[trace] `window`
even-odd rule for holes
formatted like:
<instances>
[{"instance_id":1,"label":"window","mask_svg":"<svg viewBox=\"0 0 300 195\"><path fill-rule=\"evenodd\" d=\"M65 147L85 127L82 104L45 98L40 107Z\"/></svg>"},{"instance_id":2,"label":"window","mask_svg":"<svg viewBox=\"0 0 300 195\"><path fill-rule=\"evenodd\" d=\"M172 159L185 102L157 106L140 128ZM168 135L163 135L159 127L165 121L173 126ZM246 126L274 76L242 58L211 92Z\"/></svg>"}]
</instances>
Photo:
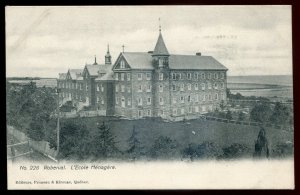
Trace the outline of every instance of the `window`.
<instances>
[{"instance_id":1,"label":"window","mask_svg":"<svg viewBox=\"0 0 300 195\"><path fill-rule=\"evenodd\" d=\"M121 92L125 92L125 86L123 85L121 85Z\"/></svg>"},{"instance_id":2,"label":"window","mask_svg":"<svg viewBox=\"0 0 300 195\"><path fill-rule=\"evenodd\" d=\"M132 92L131 91L131 89L130 85L127 89L128 93Z\"/></svg>"},{"instance_id":3,"label":"window","mask_svg":"<svg viewBox=\"0 0 300 195\"><path fill-rule=\"evenodd\" d=\"M172 91L176 91L176 85L172 85Z\"/></svg>"},{"instance_id":4,"label":"window","mask_svg":"<svg viewBox=\"0 0 300 195\"><path fill-rule=\"evenodd\" d=\"M82 96L80 94L80 101L82 101Z\"/></svg>"},{"instance_id":5,"label":"window","mask_svg":"<svg viewBox=\"0 0 300 195\"><path fill-rule=\"evenodd\" d=\"M189 107L189 113L192 113L192 107Z\"/></svg>"},{"instance_id":6,"label":"window","mask_svg":"<svg viewBox=\"0 0 300 195\"><path fill-rule=\"evenodd\" d=\"M127 81L130 81L131 74L129 73L127 73Z\"/></svg>"},{"instance_id":7,"label":"window","mask_svg":"<svg viewBox=\"0 0 300 195\"><path fill-rule=\"evenodd\" d=\"M202 106L202 111L205 112L206 112L206 107L204 106Z\"/></svg>"},{"instance_id":8,"label":"window","mask_svg":"<svg viewBox=\"0 0 300 195\"><path fill-rule=\"evenodd\" d=\"M181 73L178 73L178 76L181 81L182 78Z\"/></svg>"},{"instance_id":9,"label":"window","mask_svg":"<svg viewBox=\"0 0 300 195\"><path fill-rule=\"evenodd\" d=\"M215 100L218 100L218 94L216 92L215 96Z\"/></svg>"},{"instance_id":10,"label":"window","mask_svg":"<svg viewBox=\"0 0 300 195\"><path fill-rule=\"evenodd\" d=\"M138 110L138 117L142 117L142 110Z\"/></svg>"},{"instance_id":11,"label":"window","mask_svg":"<svg viewBox=\"0 0 300 195\"><path fill-rule=\"evenodd\" d=\"M117 74L119 73L115 73L115 80L118 80L119 75Z\"/></svg>"},{"instance_id":12,"label":"window","mask_svg":"<svg viewBox=\"0 0 300 195\"><path fill-rule=\"evenodd\" d=\"M202 73L201 76L202 79L205 79L205 73Z\"/></svg>"},{"instance_id":13,"label":"window","mask_svg":"<svg viewBox=\"0 0 300 195\"><path fill-rule=\"evenodd\" d=\"M218 79L218 74L216 73L214 73L214 78L217 79Z\"/></svg>"},{"instance_id":14,"label":"window","mask_svg":"<svg viewBox=\"0 0 300 195\"><path fill-rule=\"evenodd\" d=\"M104 90L104 87L101 83L101 92L105 91Z\"/></svg>"},{"instance_id":15,"label":"window","mask_svg":"<svg viewBox=\"0 0 300 195\"><path fill-rule=\"evenodd\" d=\"M208 75L208 79L211 79L212 75L210 72Z\"/></svg>"},{"instance_id":16,"label":"window","mask_svg":"<svg viewBox=\"0 0 300 195\"><path fill-rule=\"evenodd\" d=\"M122 60L120 63L120 68L124 69L125 67L125 62Z\"/></svg>"},{"instance_id":17,"label":"window","mask_svg":"<svg viewBox=\"0 0 300 195\"><path fill-rule=\"evenodd\" d=\"M180 91L184 91L184 85L183 82L180 86Z\"/></svg>"},{"instance_id":18,"label":"window","mask_svg":"<svg viewBox=\"0 0 300 195\"><path fill-rule=\"evenodd\" d=\"M160 97L159 100L159 104L162 105L164 104L164 101L162 97Z\"/></svg>"},{"instance_id":19,"label":"window","mask_svg":"<svg viewBox=\"0 0 300 195\"><path fill-rule=\"evenodd\" d=\"M191 73L187 73L187 79L189 79L190 81L191 77Z\"/></svg>"},{"instance_id":20,"label":"window","mask_svg":"<svg viewBox=\"0 0 300 195\"><path fill-rule=\"evenodd\" d=\"M176 80L176 74L174 73L172 73L172 79L175 80Z\"/></svg>"},{"instance_id":21,"label":"window","mask_svg":"<svg viewBox=\"0 0 300 195\"><path fill-rule=\"evenodd\" d=\"M148 109L147 112L147 116L151 116L151 110Z\"/></svg>"},{"instance_id":22,"label":"window","mask_svg":"<svg viewBox=\"0 0 300 195\"><path fill-rule=\"evenodd\" d=\"M198 83L196 83L195 86L195 90L198 90Z\"/></svg>"},{"instance_id":23,"label":"window","mask_svg":"<svg viewBox=\"0 0 300 195\"><path fill-rule=\"evenodd\" d=\"M118 106L119 102L119 97L116 97L116 103Z\"/></svg>"},{"instance_id":24,"label":"window","mask_svg":"<svg viewBox=\"0 0 300 195\"><path fill-rule=\"evenodd\" d=\"M125 108L125 98L123 96L121 99L121 107Z\"/></svg>"},{"instance_id":25,"label":"window","mask_svg":"<svg viewBox=\"0 0 300 195\"><path fill-rule=\"evenodd\" d=\"M142 106L140 105L144 104L142 102L142 98L138 98L138 105Z\"/></svg>"},{"instance_id":26,"label":"window","mask_svg":"<svg viewBox=\"0 0 300 195\"><path fill-rule=\"evenodd\" d=\"M82 82L80 85L80 90L82 90L83 86Z\"/></svg>"},{"instance_id":27,"label":"window","mask_svg":"<svg viewBox=\"0 0 300 195\"><path fill-rule=\"evenodd\" d=\"M198 73L194 73L194 76L195 80L198 80Z\"/></svg>"},{"instance_id":28,"label":"window","mask_svg":"<svg viewBox=\"0 0 300 195\"><path fill-rule=\"evenodd\" d=\"M188 102L191 102L191 97L190 94L187 98Z\"/></svg>"},{"instance_id":29,"label":"window","mask_svg":"<svg viewBox=\"0 0 300 195\"><path fill-rule=\"evenodd\" d=\"M208 85L208 89L211 89L212 87L211 83L209 82L206 84Z\"/></svg>"},{"instance_id":30,"label":"window","mask_svg":"<svg viewBox=\"0 0 300 195\"><path fill-rule=\"evenodd\" d=\"M139 85L138 88L138 92L142 92L142 85Z\"/></svg>"},{"instance_id":31,"label":"window","mask_svg":"<svg viewBox=\"0 0 300 195\"><path fill-rule=\"evenodd\" d=\"M175 107L173 110L173 115L177 115L177 109Z\"/></svg>"},{"instance_id":32,"label":"window","mask_svg":"<svg viewBox=\"0 0 300 195\"><path fill-rule=\"evenodd\" d=\"M199 111L199 107L197 106L195 106L195 112L198 113Z\"/></svg>"},{"instance_id":33,"label":"window","mask_svg":"<svg viewBox=\"0 0 300 195\"><path fill-rule=\"evenodd\" d=\"M220 73L220 78L223 79L224 79L224 73Z\"/></svg>"},{"instance_id":34,"label":"window","mask_svg":"<svg viewBox=\"0 0 300 195\"><path fill-rule=\"evenodd\" d=\"M97 98L97 102L98 104L100 100L98 96Z\"/></svg>"},{"instance_id":35,"label":"window","mask_svg":"<svg viewBox=\"0 0 300 195\"><path fill-rule=\"evenodd\" d=\"M76 94L76 99L78 99L78 94Z\"/></svg>"},{"instance_id":36,"label":"window","mask_svg":"<svg viewBox=\"0 0 300 195\"><path fill-rule=\"evenodd\" d=\"M88 91L88 85L86 83L86 91Z\"/></svg>"},{"instance_id":37,"label":"window","mask_svg":"<svg viewBox=\"0 0 300 195\"><path fill-rule=\"evenodd\" d=\"M181 114L184 114L185 112L184 108L181 108Z\"/></svg>"},{"instance_id":38,"label":"window","mask_svg":"<svg viewBox=\"0 0 300 195\"><path fill-rule=\"evenodd\" d=\"M212 99L212 97L210 93L208 96L209 101L213 100Z\"/></svg>"},{"instance_id":39,"label":"window","mask_svg":"<svg viewBox=\"0 0 300 195\"><path fill-rule=\"evenodd\" d=\"M104 99L101 99L101 103L103 106L104 102Z\"/></svg>"},{"instance_id":40,"label":"window","mask_svg":"<svg viewBox=\"0 0 300 195\"><path fill-rule=\"evenodd\" d=\"M138 80L142 80L142 73L138 73Z\"/></svg>"},{"instance_id":41,"label":"window","mask_svg":"<svg viewBox=\"0 0 300 195\"><path fill-rule=\"evenodd\" d=\"M159 73L159 80L163 80L163 73Z\"/></svg>"},{"instance_id":42,"label":"window","mask_svg":"<svg viewBox=\"0 0 300 195\"><path fill-rule=\"evenodd\" d=\"M124 73L121 73L121 81L124 81L125 76Z\"/></svg>"},{"instance_id":43,"label":"window","mask_svg":"<svg viewBox=\"0 0 300 195\"><path fill-rule=\"evenodd\" d=\"M184 97L182 95L180 98L181 103L184 103Z\"/></svg>"},{"instance_id":44,"label":"window","mask_svg":"<svg viewBox=\"0 0 300 195\"><path fill-rule=\"evenodd\" d=\"M221 89L224 89L224 83L222 81L221 85Z\"/></svg>"},{"instance_id":45,"label":"window","mask_svg":"<svg viewBox=\"0 0 300 195\"><path fill-rule=\"evenodd\" d=\"M206 101L207 97L206 93L204 96L203 94L203 101Z\"/></svg>"},{"instance_id":46,"label":"window","mask_svg":"<svg viewBox=\"0 0 300 195\"><path fill-rule=\"evenodd\" d=\"M116 92L120 91L119 90L119 86L117 84L116 86Z\"/></svg>"},{"instance_id":47,"label":"window","mask_svg":"<svg viewBox=\"0 0 300 195\"><path fill-rule=\"evenodd\" d=\"M175 97L173 97L173 103L176 104L177 102L177 98Z\"/></svg>"},{"instance_id":48,"label":"window","mask_svg":"<svg viewBox=\"0 0 300 195\"><path fill-rule=\"evenodd\" d=\"M128 106L132 105L131 104L131 98L128 98Z\"/></svg>"},{"instance_id":49,"label":"window","mask_svg":"<svg viewBox=\"0 0 300 195\"><path fill-rule=\"evenodd\" d=\"M151 105L151 97L148 97L147 100L147 105Z\"/></svg>"},{"instance_id":50,"label":"window","mask_svg":"<svg viewBox=\"0 0 300 195\"><path fill-rule=\"evenodd\" d=\"M162 110L160 110L160 116L163 116L164 115L164 111Z\"/></svg>"},{"instance_id":51,"label":"window","mask_svg":"<svg viewBox=\"0 0 300 195\"><path fill-rule=\"evenodd\" d=\"M214 89L218 89L218 84L216 83L214 83Z\"/></svg>"},{"instance_id":52,"label":"window","mask_svg":"<svg viewBox=\"0 0 300 195\"><path fill-rule=\"evenodd\" d=\"M151 92L152 88L152 86L151 85L147 85L147 89L146 90L147 92Z\"/></svg>"},{"instance_id":53,"label":"window","mask_svg":"<svg viewBox=\"0 0 300 195\"><path fill-rule=\"evenodd\" d=\"M146 73L146 80L151 80L151 74L150 73Z\"/></svg>"},{"instance_id":54,"label":"window","mask_svg":"<svg viewBox=\"0 0 300 195\"><path fill-rule=\"evenodd\" d=\"M201 86L202 90L205 90L205 83L202 83Z\"/></svg>"},{"instance_id":55,"label":"window","mask_svg":"<svg viewBox=\"0 0 300 195\"><path fill-rule=\"evenodd\" d=\"M199 95L197 93L195 96L195 102L199 102Z\"/></svg>"},{"instance_id":56,"label":"window","mask_svg":"<svg viewBox=\"0 0 300 195\"><path fill-rule=\"evenodd\" d=\"M159 92L163 92L163 86L161 85L159 85Z\"/></svg>"},{"instance_id":57,"label":"window","mask_svg":"<svg viewBox=\"0 0 300 195\"><path fill-rule=\"evenodd\" d=\"M188 90L191 90L191 84L189 83L186 85L188 86Z\"/></svg>"},{"instance_id":58,"label":"window","mask_svg":"<svg viewBox=\"0 0 300 195\"><path fill-rule=\"evenodd\" d=\"M99 83L97 86L97 91L99 91Z\"/></svg>"}]
</instances>

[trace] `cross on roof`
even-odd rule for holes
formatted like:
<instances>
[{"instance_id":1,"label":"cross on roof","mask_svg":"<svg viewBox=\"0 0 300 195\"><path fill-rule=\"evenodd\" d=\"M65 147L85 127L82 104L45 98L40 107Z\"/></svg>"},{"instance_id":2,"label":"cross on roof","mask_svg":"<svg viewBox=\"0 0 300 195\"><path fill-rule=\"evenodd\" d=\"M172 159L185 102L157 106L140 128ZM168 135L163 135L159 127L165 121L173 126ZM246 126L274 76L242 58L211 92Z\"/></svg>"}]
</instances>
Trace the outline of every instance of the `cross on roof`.
<instances>
[{"instance_id":1,"label":"cross on roof","mask_svg":"<svg viewBox=\"0 0 300 195\"><path fill-rule=\"evenodd\" d=\"M122 48L123 54L124 52L124 47L125 47L123 43Z\"/></svg>"}]
</instances>

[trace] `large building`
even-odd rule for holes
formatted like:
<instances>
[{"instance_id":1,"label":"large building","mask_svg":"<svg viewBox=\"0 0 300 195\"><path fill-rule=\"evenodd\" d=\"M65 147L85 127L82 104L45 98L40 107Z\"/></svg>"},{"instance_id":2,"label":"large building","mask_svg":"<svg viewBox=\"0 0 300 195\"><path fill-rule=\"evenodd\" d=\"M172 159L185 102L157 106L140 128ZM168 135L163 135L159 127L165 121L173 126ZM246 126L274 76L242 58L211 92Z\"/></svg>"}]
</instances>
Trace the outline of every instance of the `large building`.
<instances>
[{"instance_id":1,"label":"large building","mask_svg":"<svg viewBox=\"0 0 300 195\"><path fill-rule=\"evenodd\" d=\"M167 118L185 116L196 116L213 110L219 107L222 101L226 104L226 94L227 78L226 73L228 69L211 56L202 56L200 52L195 55L180 55L170 54L165 44L160 29L159 36L153 51L147 52L121 52L112 66L111 57L108 49L105 59L105 64L98 65L95 58L95 63L91 65L85 65L84 70L71 69L65 74L63 73L59 75L58 86L62 91L60 97L62 103L69 100L80 110L85 106L93 110L103 111L106 115L124 116L128 118L157 117Z\"/></svg>"}]
</instances>

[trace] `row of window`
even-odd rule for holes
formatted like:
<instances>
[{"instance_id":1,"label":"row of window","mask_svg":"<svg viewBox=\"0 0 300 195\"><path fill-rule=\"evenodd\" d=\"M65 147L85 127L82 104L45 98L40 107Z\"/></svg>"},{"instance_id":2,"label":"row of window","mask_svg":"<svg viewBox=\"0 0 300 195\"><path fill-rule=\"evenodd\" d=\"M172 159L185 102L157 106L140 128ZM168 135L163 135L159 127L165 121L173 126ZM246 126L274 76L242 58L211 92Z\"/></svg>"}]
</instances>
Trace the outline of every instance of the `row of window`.
<instances>
[{"instance_id":1,"label":"row of window","mask_svg":"<svg viewBox=\"0 0 300 195\"><path fill-rule=\"evenodd\" d=\"M171 79L174 80L179 80L186 79L190 80L195 79L193 80L204 79L213 79L211 78L218 79L224 79L224 75L226 75L222 72L220 73L171 73ZM115 73L115 80L119 80L123 81L125 80L130 81L131 77L131 74L129 73ZM150 73L137 73L138 80L151 80L152 78L152 74ZM159 73L159 80L164 80L164 75L163 73Z\"/></svg>"},{"instance_id":2,"label":"row of window","mask_svg":"<svg viewBox=\"0 0 300 195\"><path fill-rule=\"evenodd\" d=\"M189 113L189 114L196 113L203 113L208 111L212 111L213 109L213 105L206 105L208 106L202 105L204 106L196 106L190 107L192 106L185 108L173 108L172 111L172 115L174 116L183 115ZM147 109L145 113L143 110L138 110L138 117L142 117L147 116L151 117L152 115L152 111L151 109ZM164 116L164 111L162 110L160 110L159 113L160 116Z\"/></svg>"},{"instance_id":3,"label":"row of window","mask_svg":"<svg viewBox=\"0 0 300 195\"><path fill-rule=\"evenodd\" d=\"M82 101L83 99L82 95L75 94L62 92L61 95L62 98L71 98L69 99L74 98L76 100ZM97 97L97 103L100 104L98 103L104 104L104 99L102 99L99 97ZM88 98L87 96L86 98Z\"/></svg>"},{"instance_id":4,"label":"row of window","mask_svg":"<svg viewBox=\"0 0 300 195\"><path fill-rule=\"evenodd\" d=\"M190 83L186 84L186 88L185 90L185 85L183 82L182 84L176 85L171 85L171 90L174 91L179 91L192 90L192 89L196 91L199 90L199 84L197 83L193 85ZM140 92L146 91L147 92L151 92L152 90L152 85L142 86L144 85L139 85L137 91ZM209 83L201 83L201 89L204 90L207 88L208 89L212 89L212 84L208 82ZM116 92L125 92L125 85L116 85ZM213 86L214 89L219 89L217 88L224 89L224 83L214 83ZM163 92L164 90L164 89L163 85L159 85L158 90L159 92ZM131 92L131 87L127 87L128 94L129 93Z\"/></svg>"},{"instance_id":5,"label":"row of window","mask_svg":"<svg viewBox=\"0 0 300 195\"><path fill-rule=\"evenodd\" d=\"M222 72L220 73L171 73L171 79L173 80L177 80L186 79L190 80L195 79L193 80L204 79L213 79L211 78L218 79L224 79L224 73Z\"/></svg>"},{"instance_id":6,"label":"row of window","mask_svg":"<svg viewBox=\"0 0 300 195\"><path fill-rule=\"evenodd\" d=\"M184 103L189 102L187 103L205 101L210 101L217 100L215 101L221 100L225 100L225 96L223 93L219 95L220 94L217 93L213 94L204 94L202 95L196 94L185 96L173 97L172 99L172 103L175 104L180 103ZM137 98L137 103L139 106L146 105L152 105L152 98L150 97L146 97L146 102L143 102L143 98L139 97L141 98ZM116 97L116 102L117 106L120 102L121 106L121 107L125 107L126 103L125 97L119 98L121 97ZM164 105L164 99L163 97L159 97L159 105ZM127 105L130 106L131 106L131 98L127 98Z\"/></svg>"}]
</instances>

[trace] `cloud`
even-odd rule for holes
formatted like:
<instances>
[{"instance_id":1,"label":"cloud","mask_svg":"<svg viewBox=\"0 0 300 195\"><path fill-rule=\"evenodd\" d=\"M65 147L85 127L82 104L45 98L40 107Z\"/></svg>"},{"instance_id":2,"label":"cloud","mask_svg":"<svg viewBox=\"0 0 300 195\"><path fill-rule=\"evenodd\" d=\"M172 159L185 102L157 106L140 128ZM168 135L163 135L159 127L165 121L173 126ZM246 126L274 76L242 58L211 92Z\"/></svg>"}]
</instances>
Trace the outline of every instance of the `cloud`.
<instances>
[{"instance_id":1,"label":"cloud","mask_svg":"<svg viewBox=\"0 0 300 195\"><path fill-rule=\"evenodd\" d=\"M107 46L109 42L112 56L114 61L122 50L121 46L125 44L125 51L138 51L145 52L153 50L158 36L158 18L161 18L163 36L170 53L194 55L197 51L205 55L211 55L228 67L230 75L243 74L292 74L291 20L290 13L290 6L169 6L117 7L113 7L7 7L6 12L6 27L7 75L12 76L24 75L29 76L47 75L55 78L59 72L72 68L82 68L85 63L93 63L93 58L96 54L99 63L104 61Z\"/></svg>"}]
</instances>

